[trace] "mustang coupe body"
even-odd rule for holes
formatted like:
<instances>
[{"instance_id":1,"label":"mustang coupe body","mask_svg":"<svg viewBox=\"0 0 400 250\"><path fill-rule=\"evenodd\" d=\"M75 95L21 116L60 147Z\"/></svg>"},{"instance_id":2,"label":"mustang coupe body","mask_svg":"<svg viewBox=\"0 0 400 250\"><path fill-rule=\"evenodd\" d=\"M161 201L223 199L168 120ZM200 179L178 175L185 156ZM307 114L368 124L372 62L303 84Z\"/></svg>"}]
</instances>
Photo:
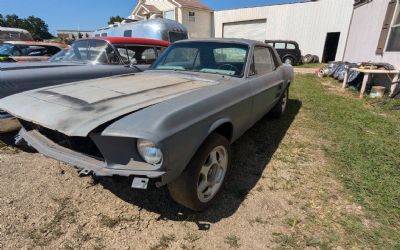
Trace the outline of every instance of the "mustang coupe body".
<instances>
[{"instance_id":1,"label":"mustang coupe body","mask_svg":"<svg viewBox=\"0 0 400 250\"><path fill-rule=\"evenodd\" d=\"M104 38L92 38L79 40L73 43L71 47L67 52L63 51L56 55L48 62L24 63L0 63L0 99L4 97L25 91L39 88L84 80L127 74L133 74L147 69L161 53L170 43L165 41L139 38L121 38L108 37ZM0 110L0 132L8 132L19 128L18 122L10 115L5 112Z\"/></svg>"},{"instance_id":2,"label":"mustang coupe body","mask_svg":"<svg viewBox=\"0 0 400 250\"><path fill-rule=\"evenodd\" d=\"M263 116L269 113L277 117L284 113L288 98L288 89L293 77L293 70L291 66L282 64L275 50L269 45L256 41L237 39L210 39L206 40L189 40L177 42L168 48L149 70L132 76L117 76L33 90L5 98L0 101L0 108L19 118L23 127L20 132L20 137L42 154L68 163L82 170L81 174L92 174L98 176L135 176L131 187L146 188L149 178L157 178L157 187L167 184L173 198L179 203L194 210L201 211L208 207L219 192L230 164L230 145Z\"/></svg>"}]
</instances>

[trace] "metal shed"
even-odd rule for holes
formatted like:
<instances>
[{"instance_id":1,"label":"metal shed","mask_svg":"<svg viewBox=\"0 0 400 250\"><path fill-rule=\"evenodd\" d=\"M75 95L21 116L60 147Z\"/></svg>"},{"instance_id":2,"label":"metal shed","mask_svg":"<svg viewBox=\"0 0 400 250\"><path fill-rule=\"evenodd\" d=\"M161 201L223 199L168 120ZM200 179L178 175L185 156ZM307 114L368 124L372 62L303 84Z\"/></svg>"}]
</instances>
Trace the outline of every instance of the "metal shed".
<instances>
[{"instance_id":1,"label":"metal shed","mask_svg":"<svg viewBox=\"0 0 400 250\"><path fill-rule=\"evenodd\" d=\"M303 54L315 54L326 61L333 60L342 60L353 9L354 0L321 0L317 1L309 1L297 3L245 8L217 11L214 14L215 20L215 36L229 38L245 38L258 40L262 41L267 40L294 40L298 42Z\"/></svg>"}]
</instances>

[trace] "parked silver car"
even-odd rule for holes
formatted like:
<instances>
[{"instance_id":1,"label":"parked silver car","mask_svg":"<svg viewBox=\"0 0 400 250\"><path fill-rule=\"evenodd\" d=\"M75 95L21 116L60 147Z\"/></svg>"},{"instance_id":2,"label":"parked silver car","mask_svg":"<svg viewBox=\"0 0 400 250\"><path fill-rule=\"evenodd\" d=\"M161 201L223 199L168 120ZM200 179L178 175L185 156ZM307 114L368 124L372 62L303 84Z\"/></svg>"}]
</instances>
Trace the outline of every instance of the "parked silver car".
<instances>
[{"instance_id":1,"label":"parked silver car","mask_svg":"<svg viewBox=\"0 0 400 250\"><path fill-rule=\"evenodd\" d=\"M5 98L0 101L0 107L20 119L23 126L20 135L26 142L42 154L68 163L81 169L81 174L93 174L99 176L136 176L131 186L145 189L149 178L156 178L158 187L167 184L172 197L180 204L197 211L205 210L219 193L230 164L230 144L237 139L248 129L268 112L277 117L284 113L287 104L289 87L293 79L293 70L291 66L282 64L275 50L269 45L255 41L235 39L231 40L217 39L180 41L169 47L148 71L131 76L120 76L68 84L31 91Z\"/></svg>"}]
</instances>

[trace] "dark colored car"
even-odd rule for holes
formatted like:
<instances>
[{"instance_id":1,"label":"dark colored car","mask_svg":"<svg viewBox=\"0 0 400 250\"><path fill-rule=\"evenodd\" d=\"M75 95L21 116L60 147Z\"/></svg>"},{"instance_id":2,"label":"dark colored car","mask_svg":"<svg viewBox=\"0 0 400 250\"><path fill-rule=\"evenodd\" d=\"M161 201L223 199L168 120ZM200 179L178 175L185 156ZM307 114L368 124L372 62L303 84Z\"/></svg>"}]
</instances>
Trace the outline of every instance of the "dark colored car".
<instances>
[{"instance_id":1,"label":"dark colored car","mask_svg":"<svg viewBox=\"0 0 400 250\"><path fill-rule=\"evenodd\" d=\"M292 65L296 65L300 63L301 61L301 51L300 51L298 43L294 41L284 40L266 40L265 42L275 48L279 55L281 59L284 63Z\"/></svg>"},{"instance_id":2,"label":"dark colored car","mask_svg":"<svg viewBox=\"0 0 400 250\"><path fill-rule=\"evenodd\" d=\"M5 41L0 47L0 62L29 62L46 61L59 52L68 47L68 46L64 44L54 43L48 43L29 41Z\"/></svg>"},{"instance_id":3,"label":"dark colored car","mask_svg":"<svg viewBox=\"0 0 400 250\"><path fill-rule=\"evenodd\" d=\"M48 62L24 63L0 63L0 99L14 94L34 89L62 84L66 83L112 76L131 74L146 70L150 65L170 43L165 41L148 39L134 38L116 38L109 37L105 38L92 38L75 41L67 52L63 51L56 55ZM19 125L16 121L16 119L0 110L0 132L7 132L18 129Z\"/></svg>"}]
</instances>

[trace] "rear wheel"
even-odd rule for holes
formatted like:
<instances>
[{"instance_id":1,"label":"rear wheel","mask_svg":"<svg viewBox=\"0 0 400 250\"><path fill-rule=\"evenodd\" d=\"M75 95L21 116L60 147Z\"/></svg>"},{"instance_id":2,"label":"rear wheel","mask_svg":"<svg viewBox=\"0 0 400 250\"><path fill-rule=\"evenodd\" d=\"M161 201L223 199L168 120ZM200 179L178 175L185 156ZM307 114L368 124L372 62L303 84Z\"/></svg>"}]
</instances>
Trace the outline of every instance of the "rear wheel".
<instances>
[{"instance_id":1,"label":"rear wheel","mask_svg":"<svg viewBox=\"0 0 400 250\"><path fill-rule=\"evenodd\" d=\"M193 210L198 211L202 211L209 207L218 195L224 182L230 163L230 150L229 141L224 137L218 134L211 134L199 149L187 167L178 179L168 184L169 191L173 199L180 204Z\"/></svg>"},{"instance_id":2,"label":"rear wheel","mask_svg":"<svg viewBox=\"0 0 400 250\"><path fill-rule=\"evenodd\" d=\"M289 88L287 88L284 92L282 96L279 101L278 101L270 112L269 115L275 118L278 118L282 116L282 115L286 110L288 101L289 93Z\"/></svg>"},{"instance_id":3,"label":"rear wheel","mask_svg":"<svg viewBox=\"0 0 400 250\"><path fill-rule=\"evenodd\" d=\"M291 57L289 56L284 58L284 62L285 64L289 64L293 66L294 64L294 59Z\"/></svg>"}]
</instances>

